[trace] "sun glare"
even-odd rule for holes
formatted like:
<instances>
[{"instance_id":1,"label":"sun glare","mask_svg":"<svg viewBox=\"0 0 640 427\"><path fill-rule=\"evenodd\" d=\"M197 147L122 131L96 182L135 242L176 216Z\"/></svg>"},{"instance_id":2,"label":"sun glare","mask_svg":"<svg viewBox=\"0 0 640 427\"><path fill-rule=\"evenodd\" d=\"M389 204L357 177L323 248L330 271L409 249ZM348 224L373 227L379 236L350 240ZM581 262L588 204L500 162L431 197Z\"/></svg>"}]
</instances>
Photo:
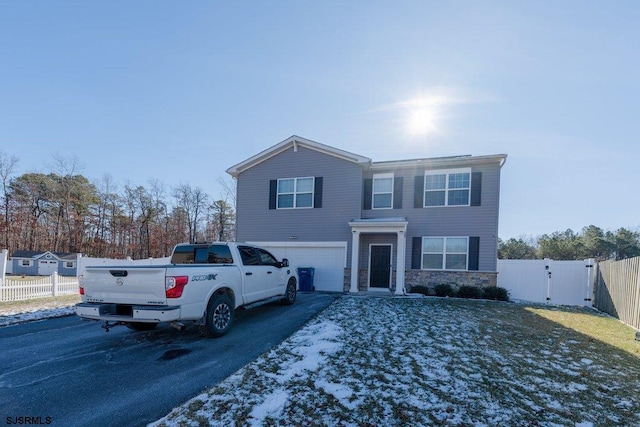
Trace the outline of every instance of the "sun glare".
<instances>
[{"instance_id":1,"label":"sun glare","mask_svg":"<svg viewBox=\"0 0 640 427\"><path fill-rule=\"evenodd\" d=\"M436 131L436 118L434 112L427 108L415 109L417 110L410 111L407 126L408 124L408 129L411 134L417 136L430 134Z\"/></svg>"},{"instance_id":2,"label":"sun glare","mask_svg":"<svg viewBox=\"0 0 640 427\"><path fill-rule=\"evenodd\" d=\"M406 111L405 123L406 131L412 136L424 136L439 132L442 118L442 111L448 100L441 96L421 96L402 103Z\"/></svg>"}]
</instances>

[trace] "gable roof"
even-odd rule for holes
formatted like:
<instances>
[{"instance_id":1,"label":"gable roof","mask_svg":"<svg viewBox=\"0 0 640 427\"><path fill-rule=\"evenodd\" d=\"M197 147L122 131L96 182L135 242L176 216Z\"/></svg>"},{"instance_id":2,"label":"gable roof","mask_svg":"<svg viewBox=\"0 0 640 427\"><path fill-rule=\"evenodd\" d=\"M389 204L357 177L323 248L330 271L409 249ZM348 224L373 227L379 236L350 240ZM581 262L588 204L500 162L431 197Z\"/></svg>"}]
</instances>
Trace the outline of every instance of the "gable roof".
<instances>
[{"instance_id":1,"label":"gable roof","mask_svg":"<svg viewBox=\"0 0 640 427\"><path fill-rule=\"evenodd\" d=\"M75 253L58 252L42 251L17 250L12 253L11 258L14 259L37 259L47 254L51 254L55 258L59 260L77 260L77 254Z\"/></svg>"},{"instance_id":2,"label":"gable roof","mask_svg":"<svg viewBox=\"0 0 640 427\"><path fill-rule=\"evenodd\" d=\"M244 171L263 162L276 155L293 147L294 151L297 151L298 147L302 147L358 164L370 165L372 159L342 150L307 139L294 135L285 140L253 156L246 160L227 169L226 172L235 178Z\"/></svg>"}]
</instances>

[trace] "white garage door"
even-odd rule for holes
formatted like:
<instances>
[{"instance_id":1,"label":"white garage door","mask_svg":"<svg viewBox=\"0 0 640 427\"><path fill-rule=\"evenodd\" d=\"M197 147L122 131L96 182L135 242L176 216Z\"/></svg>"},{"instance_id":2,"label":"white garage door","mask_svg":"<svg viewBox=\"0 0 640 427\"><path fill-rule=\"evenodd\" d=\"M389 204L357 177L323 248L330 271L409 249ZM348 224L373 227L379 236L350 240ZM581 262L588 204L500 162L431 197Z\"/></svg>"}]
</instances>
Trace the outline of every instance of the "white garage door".
<instances>
[{"instance_id":1,"label":"white garage door","mask_svg":"<svg viewBox=\"0 0 640 427\"><path fill-rule=\"evenodd\" d=\"M287 258L292 267L312 267L315 269L314 274L314 286L317 291L328 291L343 292L344 288L344 269L346 265L347 242L249 242L267 250L277 257L278 259Z\"/></svg>"}]
</instances>

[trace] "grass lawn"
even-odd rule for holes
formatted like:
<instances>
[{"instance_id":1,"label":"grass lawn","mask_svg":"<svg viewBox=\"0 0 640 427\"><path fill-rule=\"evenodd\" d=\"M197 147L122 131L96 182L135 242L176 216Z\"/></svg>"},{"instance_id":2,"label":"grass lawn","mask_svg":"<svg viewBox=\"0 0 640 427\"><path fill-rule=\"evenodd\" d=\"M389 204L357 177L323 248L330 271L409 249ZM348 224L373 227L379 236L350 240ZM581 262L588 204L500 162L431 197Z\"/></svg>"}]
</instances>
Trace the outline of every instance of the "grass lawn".
<instances>
[{"instance_id":1,"label":"grass lawn","mask_svg":"<svg viewBox=\"0 0 640 427\"><path fill-rule=\"evenodd\" d=\"M640 343L634 340L634 330L611 318L590 310L447 298L391 298L346 296L340 299L290 338L217 385L176 409L155 424L162 426L234 425L367 426L640 426Z\"/></svg>"}]
</instances>

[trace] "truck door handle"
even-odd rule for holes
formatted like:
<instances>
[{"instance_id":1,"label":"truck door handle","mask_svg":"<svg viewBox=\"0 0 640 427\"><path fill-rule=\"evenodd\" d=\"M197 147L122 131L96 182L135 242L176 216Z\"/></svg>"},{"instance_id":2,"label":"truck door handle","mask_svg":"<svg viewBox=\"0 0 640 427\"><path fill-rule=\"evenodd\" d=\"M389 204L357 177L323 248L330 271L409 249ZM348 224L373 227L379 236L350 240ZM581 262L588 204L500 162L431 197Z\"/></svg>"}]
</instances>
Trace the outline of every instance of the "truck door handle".
<instances>
[{"instance_id":1,"label":"truck door handle","mask_svg":"<svg viewBox=\"0 0 640 427\"><path fill-rule=\"evenodd\" d=\"M268 271L267 274L272 274L272 271Z\"/></svg>"},{"instance_id":2,"label":"truck door handle","mask_svg":"<svg viewBox=\"0 0 640 427\"><path fill-rule=\"evenodd\" d=\"M246 272L245 275L249 276L253 274L252 272Z\"/></svg>"}]
</instances>

